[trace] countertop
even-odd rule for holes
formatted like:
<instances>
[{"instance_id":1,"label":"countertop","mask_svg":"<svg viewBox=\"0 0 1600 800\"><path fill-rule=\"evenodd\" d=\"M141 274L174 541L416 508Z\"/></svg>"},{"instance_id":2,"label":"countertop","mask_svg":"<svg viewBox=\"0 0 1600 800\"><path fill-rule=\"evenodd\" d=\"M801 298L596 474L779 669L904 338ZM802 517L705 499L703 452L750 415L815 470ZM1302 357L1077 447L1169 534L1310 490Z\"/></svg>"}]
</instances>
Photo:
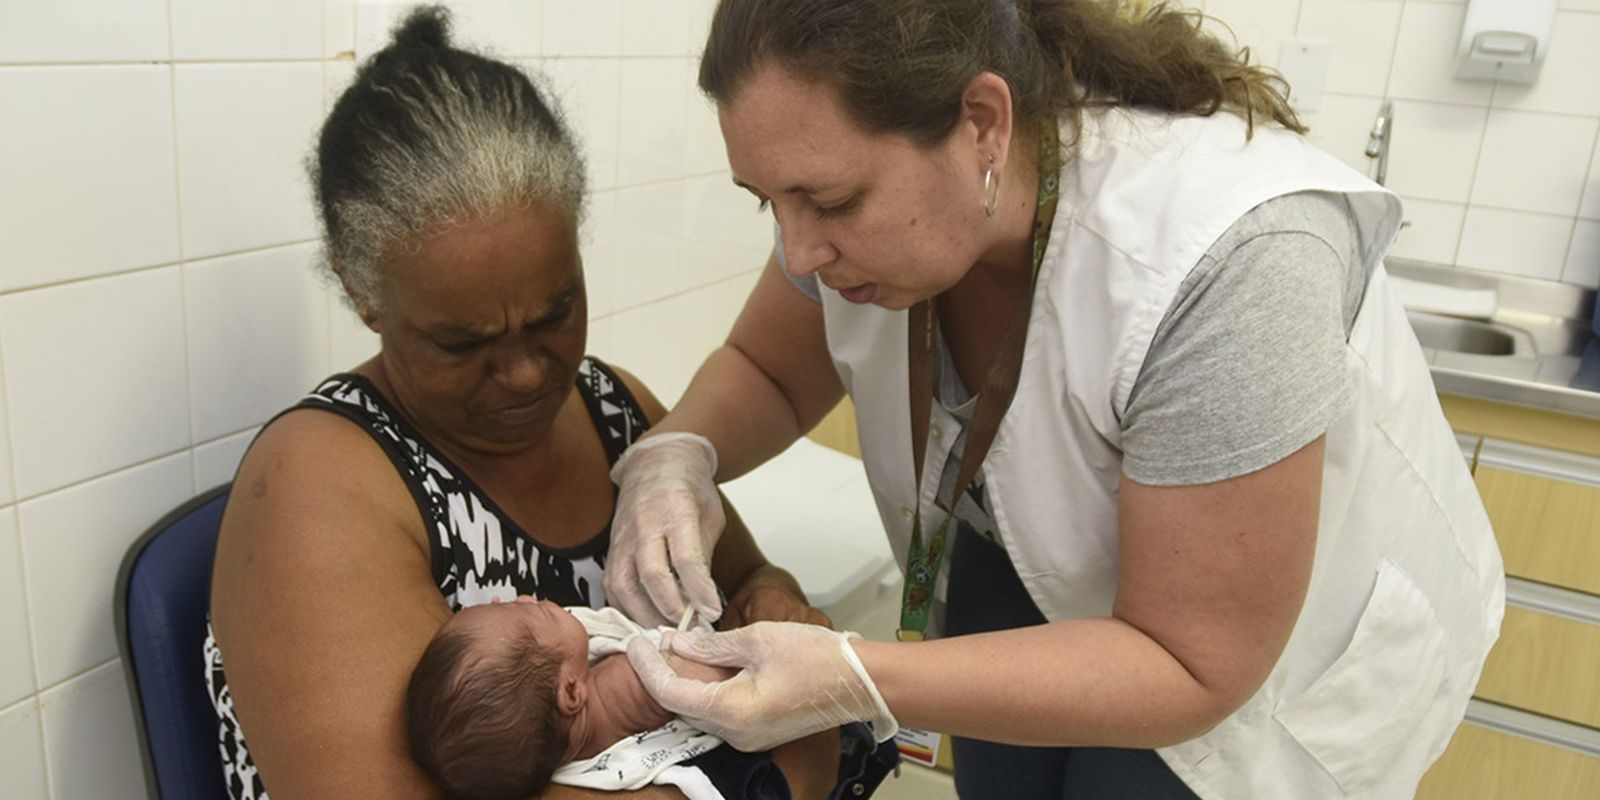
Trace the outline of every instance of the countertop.
<instances>
[{"instance_id":1,"label":"countertop","mask_svg":"<svg viewBox=\"0 0 1600 800\"><path fill-rule=\"evenodd\" d=\"M1494 289L1498 296L1498 310L1485 324L1511 338L1514 352L1488 355L1423 346L1435 384L1440 392L1600 419L1600 349L1591 330L1596 291L1572 285L1393 258L1385 259L1389 272L1395 276L1447 286Z\"/></svg>"}]
</instances>

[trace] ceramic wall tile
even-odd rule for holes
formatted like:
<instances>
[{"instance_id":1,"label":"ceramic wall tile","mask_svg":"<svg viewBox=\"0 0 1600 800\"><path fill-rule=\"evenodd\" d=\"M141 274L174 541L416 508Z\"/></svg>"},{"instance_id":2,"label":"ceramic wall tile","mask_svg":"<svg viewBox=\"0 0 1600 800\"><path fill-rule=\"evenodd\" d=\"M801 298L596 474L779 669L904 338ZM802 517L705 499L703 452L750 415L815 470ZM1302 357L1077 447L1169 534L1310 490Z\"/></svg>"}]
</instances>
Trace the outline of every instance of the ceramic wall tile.
<instances>
[{"instance_id":1,"label":"ceramic wall tile","mask_svg":"<svg viewBox=\"0 0 1600 800\"><path fill-rule=\"evenodd\" d=\"M1600 139L1597 140L1588 169L1587 179L1585 185L1584 196L1579 209L1579 217L1587 219L1600 220Z\"/></svg>"},{"instance_id":2,"label":"ceramic wall tile","mask_svg":"<svg viewBox=\"0 0 1600 800\"><path fill-rule=\"evenodd\" d=\"M1375 161L1364 154L1373 124L1382 103L1378 98L1330 93L1324 96L1321 106L1316 112L1304 115L1301 120L1309 127L1308 139L1313 143L1332 154L1355 169L1369 175L1375 174Z\"/></svg>"},{"instance_id":3,"label":"ceramic wall tile","mask_svg":"<svg viewBox=\"0 0 1600 800\"><path fill-rule=\"evenodd\" d=\"M580 233L589 317L595 319L610 314L614 307L615 283L617 271L617 244L620 228L618 217L618 191L604 191L592 194L589 199L588 213Z\"/></svg>"},{"instance_id":4,"label":"ceramic wall tile","mask_svg":"<svg viewBox=\"0 0 1600 800\"><path fill-rule=\"evenodd\" d=\"M25 498L190 446L189 413L179 267L175 266L0 296L0 345L8 395L15 481L19 497Z\"/></svg>"},{"instance_id":5,"label":"ceramic wall tile","mask_svg":"<svg viewBox=\"0 0 1600 800\"><path fill-rule=\"evenodd\" d=\"M672 181L618 190L618 217L617 248L612 295L613 308L623 309L662 299L675 292L679 285L677 273L681 266L682 237L685 215L684 201L686 186L685 181Z\"/></svg>"},{"instance_id":6,"label":"ceramic wall tile","mask_svg":"<svg viewBox=\"0 0 1600 800\"><path fill-rule=\"evenodd\" d=\"M144 775L126 682L119 662L113 661L60 687L41 694L39 701L52 795L56 798L123 798L143 785Z\"/></svg>"},{"instance_id":7,"label":"ceramic wall tile","mask_svg":"<svg viewBox=\"0 0 1600 800\"><path fill-rule=\"evenodd\" d=\"M322 116L317 125L318 131L335 104L344 91L353 83L356 71L356 64L352 61L323 61L323 93ZM308 154L312 147L308 147ZM311 146L315 145L314 140Z\"/></svg>"},{"instance_id":8,"label":"ceramic wall tile","mask_svg":"<svg viewBox=\"0 0 1600 800\"><path fill-rule=\"evenodd\" d=\"M1577 220L1566 263L1560 279L1564 282L1591 288L1600 289L1600 221L1586 220Z\"/></svg>"},{"instance_id":9,"label":"ceramic wall tile","mask_svg":"<svg viewBox=\"0 0 1600 800\"><path fill-rule=\"evenodd\" d=\"M1211 19L1205 24L1225 42L1249 49L1251 63L1272 66L1277 66L1283 41L1294 35L1300 11L1299 4L1280 0L1208 0L1203 11ZM1217 26L1216 21L1222 22L1225 26Z\"/></svg>"},{"instance_id":10,"label":"ceramic wall tile","mask_svg":"<svg viewBox=\"0 0 1600 800\"><path fill-rule=\"evenodd\" d=\"M685 172L689 175L717 174L725 176L730 175L726 148L721 132L717 109L714 103L698 91L694 91L687 97L685 110L686 142L687 146Z\"/></svg>"},{"instance_id":11,"label":"ceramic wall tile","mask_svg":"<svg viewBox=\"0 0 1600 800\"><path fill-rule=\"evenodd\" d=\"M381 345L379 336L366 326L355 311L346 303L342 290L324 283L323 290L327 297L330 317L330 372L347 371L361 364L379 352Z\"/></svg>"},{"instance_id":12,"label":"ceramic wall tile","mask_svg":"<svg viewBox=\"0 0 1600 800\"><path fill-rule=\"evenodd\" d=\"M19 800L43 799L48 796L38 703L30 697L27 701L0 710L0 775L6 776L7 792Z\"/></svg>"},{"instance_id":13,"label":"ceramic wall tile","mask_svg":"<svg viewBox=\"0 0 1600 800\"><path fill-rule=\"evenodd\" d=\"M545 0L543 20L543 55L556 57L589 56L616 56L622 53L622 0Z\"/></svg>"},{"instance_id":14,"label":"ceramic wall tile","mask_svg":"<svg viewBox=\"0 0 1600 800\"><path fill-rule=\"evenodd\" d=\"M1326 91L1380 97L1385 94L1399 26L1401 4L1390 0L1306 0L1301 6L1297 36L1325 39L1332 45L1331 61L1327 73Z\"/></svg>"},{"instance_id":15,"label":"ceramic wall tile","mask_svg":"<svg viewBox=\"0 0 1600 800\"><path fill-rule=\"evenodd\" d=\"M15 499L15 486L13 480L11 439L9 434L10 418L6 396L3 365L0 365L0 506L10 505Z\"/></svg>"},{"instance_id":16,"label":"ceramic wall tile","mask_svg":"<svg viewBox=\"0 0 1600 800\"><path fill-rule=\"evenodd\" d=\"M66 281L176 261L179 256L170 74L166 66L0 67L0 109L8 122L0 125L0 227L0 291Z\"/></svg>"},{"instance_id":17,"label":"ceramic wall tile","mask_svg":"<svg viewBox=\"0 0 1600 800\"><path fill-rule=\"evenodd\" d=\"M556 97L587 160L590 191L599 191L615 187L622 139L622 111L621 98L622 62L617 59L546 59L535 72L546 77L540 84L548 87Z\"/></svg>"},{"instance_id":18,"label":"ceramic wall tile","mask_svg":"<svg viewBox=\"0 0 1600 800\"><path fill-rule=\"evenodd\" d=\"M1564 269L1574 226L1573 218L1473 206L1467 212L1457 263L1462 266L1549 280L1559 280Z\"/></svg>"},{"instance_id":19,"label":"ceramic wall tile","mask_svg":"<svg viewBox=\"0 0 1600 800\"><path fill-rule=\"evenodd\" d=\"M589 322L586 352L609 363L615 361L615 356L611 331L611 316L591 320Z\"/></svg>"},{"instance_id":20,"label":"ceramic wall tile","mask_svg":"<svg viewBox=\"0 0 1600 800\"><path fill-rule=\"evenodd\" d=\"M29 628L25 581L15 508L0 508L0 708L5 708L34 694L37 686L34 669L32 640Z\"/></svg>"},{"instance_id":21,"label":"ceramic wall tile","mask_svg":"<svg viewBox=\"0 0 1600 800\"><path fill-rule=\"evenodd\" d=\"M120 563L129 546L152 524L194 493L190 453L183 452L20 503L17 510L40 687L50 687L118 655L113 624L113 592Z\"/></svg>"},{"instance_id":22,"label":"ceramic wall tile","mask_svg":"<svg viewBox=\"0 0 1600 800\"><path fill-rule=\"evenodd\" d=\"M1584 189L1584 173L1573 166L1583 164L1591 156L1600 127L1600 119L1496 109L1490 112L1471 197L1472 204L1569 216L1576 215Z\"/></svg>"},{"instance_id":23,"label":"ceramic wall tile","mask_svg":"<svg viewBox=\"0 0 1600 800\"><path fill-rule=\"evenodd\" d=\"M143 61L166 59L170 52L166 0L55 0L51 2L32 2L28 0L0 0L0 63Z\"/></svg>"},{"instance_id":24,"label":"ceramic wall tile","mask_svg":"<svg viewBox=\"0 0 1600 800\"><path fill-rule=\"evenodd\" d=\"M323 48L322 57L326 59L338 57L345 54L354 55L357 0L323 0Z\"/></svg>"},{"instance_id":25,"label":"ceramic wall tile","mask_svg":"<svg viewBox=\"0 0 1600 800\"><path fill-rule=\"evenodd\" d=\"M261 424L311 388L329 369L329 312L326 295L311 268L316 249L311 245L295 245L188 264L185 268L188 349L190 354L190 392L196 441L205 441Z\"/></svg>"},{"instance_id":26,"label":"ceramic wall tile","mask_svg":"<svg viewBox=\"0 0 1600 800\"><path fill-rule=\"evenodd\" d=\"M191 259L311 239L317 236L312 200L303 165L314 144L323 114L323 77L320 63L228 64L178 65L175 76L184 256Z\"/></svg>"},{"instance_id":27,"label":"ceramic wall tile","mask_svg":"<svg viewBox=\"0 0 1600 800\"><path fill-rule=\"evenodd\" d=\"M1493 89L1493 82L1460 80L1455 77L1456 50L1465 12L1462 5L1407 1L1404 6L1388 91L1392 96L1414 100L1488 106Z\"/></svg>"},{"instance_id":28,"label":"ceramic wall tile","mask_svg":"<svg viewBox=\"0 0 1600 800\"><path fill-rule=\"evenodd\" d=\"M733 185L725 173L689 179L685 185L685 261L679 282L680 290L701 286L723 280L737 273L761 268L772 248L772 223L770 214L757 211L753 196Z\"/></svg>"},{"instance_id":29,"label":"ceramic wall tile","mask_svg":"<svg viewBox=\"0 0 1600 800\"><path fill-rule=\"evenodd\" d=\"M690 60L685 58L639 58L623 60L621 80L621 130L626 133L620 141L619 186L631 186L683 177L686 170L688 104L694 92Z\"/></svg>"},{"instance_id":30,"label":"ceramic wall tile","mask_svg":"<svg viewBox=\"0 0 1600 800\"><path fill-rule=\"evenodd\" d=\"M1600 75L1600 13L1563 12L1558 14L1548 45L1548 54L1537 81L1530 85L1502 82L1496 84L1493 100L1494 106L1529 111L1539 111L1600 117L1600 89L1595 86L1595 77Z\"/></svg>"},{"instance_id":31,"label":"ceramic wall tile","mask_svg":"<svg viewBox=\"0 0 1600 800\"><path fill-rule=\"evenodd\" d=\"M693 0L623 0L622 11L623 33L623 54L629 56L681 56L690 52L690 28L684 21L691 12Z\"/></svg>"},{"instance_id":32,"label":"ceramic wall tile","mask_svg":"<svg viewBox=\"0 0 1600 800\"><path fill-rule=\"evenodd\" d=\"M252 428L242 432L197 445L193 450L194 468L194 491L196 495L221 484L232 481L242 458L261 428Z\"/></svg>"},{"instance_id":33,"label":"ceramic wall tile","mask_svg":"<svg viewBox=\"0 0 1600 800\"><path fill-rule=\"evenodd\" d=\"M323 9L321 0L170 0L174 58L187 61L264 59L316 59L323 53Z\"/></svg>"},{"instance_id":34,"label":"ceramic wall tile","mask_svg":"<svg viewBox=\"0 0 1600 800\"><path fill-rule=\"evenodd\" d=\"M508 60L540 56L543 50L541 30L541 3L528 0L452 0L453 41L496 58Z\"/></svg>"},{"instance_id":35,"label":"ceramic wall tile","mask_svg":"<svg viewBox=\"0 0 1600 800\"><path fill-rule=\"evenodd\" d=\"M1388 186L1404 195L1446 202L1466 203L1470 195L1478 156L1482 145L1488 109L1468 106L1414 101L1396 101L1390 153Z\"/></svg>"},{"instance_id":36,"label":"ceramic wall tile","mask_svg":"<svg viewBox=\"0 0 1600 800\"><path fill-rule=\"evenodd\" d=\"M696 58L700 57L709 34L711 20L718 4L717 0L689 0L689 8L685 15L688 30L687 43L688 48L685 54Z\"/></svg>"},{"instance_id":37,"label":"ceramic wall tile","mask_svg":"<svg viewBox=\"0 0 1600 800\"><path fill-rule=\"evenodd\" d=\"M1405 226L1399 233L1388 254L1392 256L1419 260L1440 264L1454 263L1461 236L1466 209L1466 205L1440 202L1416 198L1404 198Z\"/></svg>"}]
</instances>

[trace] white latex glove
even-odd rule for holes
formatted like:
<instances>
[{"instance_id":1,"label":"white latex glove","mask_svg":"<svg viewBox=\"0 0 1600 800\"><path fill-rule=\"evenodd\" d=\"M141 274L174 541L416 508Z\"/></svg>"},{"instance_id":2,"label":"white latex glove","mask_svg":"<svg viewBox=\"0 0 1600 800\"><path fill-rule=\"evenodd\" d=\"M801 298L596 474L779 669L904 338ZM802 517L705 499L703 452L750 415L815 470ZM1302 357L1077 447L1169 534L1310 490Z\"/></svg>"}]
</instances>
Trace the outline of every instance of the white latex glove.
<instances>
[{"instance_id":1,"label":"white latex glove","mask_svg":"<svg viewBox=\"0 0 1600 800\"><path fill-rule=\"evenodd\" d=\"M611 478L620 488L604 575L606 601L645 627L677 624L687 604L692 605L707 622L721 617L722 604L709 570L710 558L726 522L720 497L713 480L718 465L715 450L710 441L696 434L674 432L645 437L626 450L612 469Z\"/></svg>"},{"instance_id":2,"label":"white latex glove","mask_svg":"<svg viewBox=\"0 0 1600 800\"><path fill-rule=\"evenodd\" d=\"M833 631L823 627L791 622L763 622L726 632L690 631L676 634L662 644L681 657L705 664L744 669L734 677L714 684L677 676L653 647L641 637L629 643L627 654L644 687L663 707L743 751L762 750L853 721L869 721L879 742L888 740L899 726L849 642L859 634Z\"/></svg>"}]
</instances>

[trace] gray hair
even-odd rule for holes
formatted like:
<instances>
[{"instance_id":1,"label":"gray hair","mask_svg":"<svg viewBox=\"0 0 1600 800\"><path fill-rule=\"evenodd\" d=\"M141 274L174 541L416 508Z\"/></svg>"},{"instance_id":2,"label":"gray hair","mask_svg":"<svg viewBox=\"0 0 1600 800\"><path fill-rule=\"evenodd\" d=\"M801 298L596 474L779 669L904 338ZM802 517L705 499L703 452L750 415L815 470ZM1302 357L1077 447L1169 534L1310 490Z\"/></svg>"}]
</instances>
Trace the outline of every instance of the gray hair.
<instances>
[{"instance_id":1,"label":"gray hair","mask_svg":"<svg viewBox=\"0 0 1600 800\"><path fill-rule=\"evenodd\" d=\"M556 104L516 67L449 46L447 11L435 5L416 8L394 32L393 41L364 65L325 121L310 169L324 229L324 266L328 275L341 281L356 308L379 311L384 261L398 252L414 252L425 235L506 209L546 204L570 216L575 230L583 218L587 183L583 159Z\"/></svg>"}]
</instances>

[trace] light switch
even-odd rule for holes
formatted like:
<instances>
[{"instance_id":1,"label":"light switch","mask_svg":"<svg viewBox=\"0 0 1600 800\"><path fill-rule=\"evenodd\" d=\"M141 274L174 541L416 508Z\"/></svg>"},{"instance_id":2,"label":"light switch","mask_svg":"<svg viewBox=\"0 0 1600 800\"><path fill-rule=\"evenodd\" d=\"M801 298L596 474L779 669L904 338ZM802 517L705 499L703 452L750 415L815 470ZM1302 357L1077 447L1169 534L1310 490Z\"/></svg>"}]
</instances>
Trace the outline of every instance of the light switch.
<instances>
[{"instance_id":1,"label":"light switch","mask_svg":"<svg viewBox=\"0 0 1600 800\"><path fill-rule=\"evenodd\" d=\"M1296 111L1313 112L1319 109L1326 85L1332 52L1332 44L1327 40L1315 38L1292 38L1283 42L1279 69L1290 88L1289 101Z\"/></svg>"}]
</instances>

